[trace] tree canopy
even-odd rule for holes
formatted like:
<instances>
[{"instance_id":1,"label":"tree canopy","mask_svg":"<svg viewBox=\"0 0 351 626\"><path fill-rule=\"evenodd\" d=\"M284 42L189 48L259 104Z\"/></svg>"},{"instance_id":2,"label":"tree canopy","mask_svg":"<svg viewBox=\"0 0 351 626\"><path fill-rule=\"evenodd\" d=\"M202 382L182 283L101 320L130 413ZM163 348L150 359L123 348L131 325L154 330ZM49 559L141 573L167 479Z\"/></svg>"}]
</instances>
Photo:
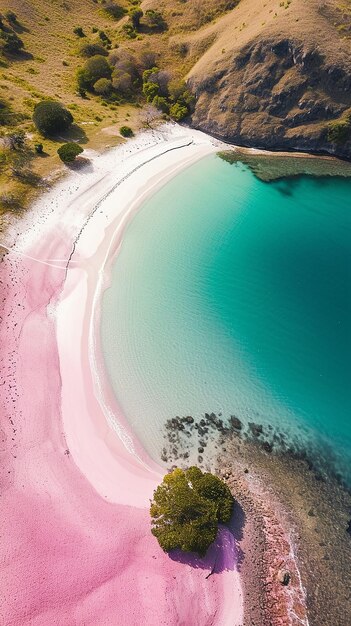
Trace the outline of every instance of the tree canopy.
<instances>
[{"instance_id":1,"label":"tree canopy","mask_svg":"<svg viewBox=\"0 0 351 626\"><path fill-rule=\"evenodd\" d=\"M83 148L78 144L74 142L69 142L62 145L57 151L60 158L64 163L71 163L75 160L77 156L83 152Z\"/></svg>"},{"instance_id":2,"label":"tree canopy","mask_svg":"<svg viewBox=\"0 0 351 626\"><path fill-rule=\"evenodd\" d=\"M93 90L95 84L100 78L111 79L112 69L107 60L104 56L100 55L95 55L88 58L83 68L79 69L77 74L78 82L79 87L87 89Z\"/></svg>"},{"instance_id":3,"label":"tree canopy","mask_svg":"<svg viewBox=\"0 0 351 626\"><path fill-rule=\"evenodd\" d=\"M61 103L50 100L45 100L38 103L35 107L33 117L34 123L40 133L46 136L52 136L68 129L71 125L73 121L73 116Z\"/></svg>"},{"instance_id":4,"label":"tree canopy","mask_svg":"<svg viewBox=\"0 0 351 626\"><path fill-rule=\"evenodd\" d=\"M209 473L203 473L198 467L191 467L187 470L175 469L164 477L163 481L154 492L154 496L150 509L152 521L152 533L157 539L162 549L166 552L178 548L186 552L195 552L204 557L208 548L215 539L218 531L218 523L228 523L231 516L234 500L228 486L218 477Z\"/></svg>"}]
</instances>

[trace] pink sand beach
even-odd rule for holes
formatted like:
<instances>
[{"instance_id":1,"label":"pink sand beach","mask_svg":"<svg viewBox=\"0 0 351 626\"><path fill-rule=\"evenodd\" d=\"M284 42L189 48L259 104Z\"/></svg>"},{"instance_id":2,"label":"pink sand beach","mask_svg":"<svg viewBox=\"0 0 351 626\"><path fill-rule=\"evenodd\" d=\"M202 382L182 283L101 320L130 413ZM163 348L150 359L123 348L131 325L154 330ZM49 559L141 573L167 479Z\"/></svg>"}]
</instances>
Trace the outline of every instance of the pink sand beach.
<instances>
[{"instance_id":1,"label":"pink sand beach","mask_svg":"<svg viewBox=\"0 0 351 626\"><path fill-rule=\"evenodd\" d=\"M164 626L241 626L243 622L243 592L236 556L236 540L229 530L221 529L217 543L211 547L205 559L185 559L163 553L150 531L149 500L164 471L148 457L127 424L110 389L99 345L100 301L108 282L111 263L118 250L126 223L147 197L184 167L218 149L218 144L203 134L168 124L157 131L150 131L103 155L84 154L90 161L86 167L72 172L39 200L26 217L13 223L1 241L6 253L0 265L1 315L1 411L2 481L0 623L6 626Z\"/></svg>"}]
</instances>

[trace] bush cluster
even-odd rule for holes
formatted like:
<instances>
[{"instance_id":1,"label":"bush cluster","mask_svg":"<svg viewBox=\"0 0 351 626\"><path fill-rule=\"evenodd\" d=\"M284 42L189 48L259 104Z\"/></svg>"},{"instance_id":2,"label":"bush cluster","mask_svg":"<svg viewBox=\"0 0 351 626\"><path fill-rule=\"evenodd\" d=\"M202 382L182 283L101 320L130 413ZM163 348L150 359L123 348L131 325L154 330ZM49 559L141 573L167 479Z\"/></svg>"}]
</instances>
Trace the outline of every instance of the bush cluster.
<instances>
[{"instance_id":1,"label":"bush cluster","mask_svg":"<svg viewBox=\"0 0 351 626\"><path fill-rule=\"evenodd\" d=\"M157 10L149 9L144 12L139 5L130 8L129 15L130 21L124 24L122 28L122 31L125 36L130 39L135 39L139 31L152 33L153 32L161 32L167 29L167 24L162 14Z\"/></svg>"},{"instance_id":2,"label":"bush cluster","mask_svg":"<svg viewBox=\"0 0 351 626\"><path fill-rule=\"evenodd\" d=\"M179 122L188 116L192 110L194 102L194 98L183 81L170 80L165 72L160 71L158 67L155 67L143 73L143 93L146 98L147 102L152 104L164 113L168 114L173 119Z\"/></svg>"},{"instance_id":3,"label":"bush cluster","mask_svg":"<svg viewBox=\"0 0 351 626\"><path fill-rule=\"evenodd\" d=\"M177 548L187 552L195 552L204 557L208 548L216 538L219 523L228 523L231 517L234 501L233 497L228 487L221 479L209 473L203 473L198 467L191 467L187 470L176 469L164 477L163 481L156 490L150 508L150 513L152 521L152 533L157 539L162 549L167 552Z\"/></svg>"},{"instance_id":4,"label":"bush cluster","mask_svg":"<svg viewBox=\"0 0 351 626\"><path fill-rule=\"evenodd\" d=\"M77 78L78 82L78 87L81 89L85 89L90 91L94 91L95 86L101 78L111 80L112 69L108 61L105 56L100 54L89 57L82 69L78 70Z\"/></svg>"}]
</instances>

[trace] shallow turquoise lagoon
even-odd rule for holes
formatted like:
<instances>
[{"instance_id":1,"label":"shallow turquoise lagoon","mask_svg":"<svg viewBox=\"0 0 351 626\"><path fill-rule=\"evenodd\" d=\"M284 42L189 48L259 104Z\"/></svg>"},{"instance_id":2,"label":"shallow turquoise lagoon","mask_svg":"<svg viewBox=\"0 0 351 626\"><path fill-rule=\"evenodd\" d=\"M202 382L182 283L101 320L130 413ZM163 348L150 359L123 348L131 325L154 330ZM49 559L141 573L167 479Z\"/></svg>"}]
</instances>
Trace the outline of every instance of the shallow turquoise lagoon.
<instances>
[{"instance_id":1,"label":"shallow turquoise lagoon","mask_svg":"<svg viewBox=\"0 0 351 626\"><path fill-rule=\"evenodd\" d=\"M252 421L273 426L304 442L313 441L332 448L345 468L351 463L351 179L301 177L265 183L256 178L245 165L229 165L216 156L209 156L180 174L146 202L128 227L121 250L114 264L111 288L106 291L103 302L102 341L107 367L116 396L134 430L152 456L159 460L165 420L176 415L199 416L205 412L221 412L225 417L235 414L245 422Z\"/></svg>"}]
</instances>

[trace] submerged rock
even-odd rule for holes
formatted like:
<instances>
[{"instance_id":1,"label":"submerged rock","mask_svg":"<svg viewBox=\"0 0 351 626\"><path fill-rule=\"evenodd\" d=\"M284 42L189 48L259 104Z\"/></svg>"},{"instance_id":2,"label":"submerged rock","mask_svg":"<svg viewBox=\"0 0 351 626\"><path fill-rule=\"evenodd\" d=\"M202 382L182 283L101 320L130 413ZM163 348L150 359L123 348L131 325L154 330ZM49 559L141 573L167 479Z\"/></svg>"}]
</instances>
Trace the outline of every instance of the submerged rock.
<instances>
[{"instance_id":1,"label":"submerged rock","mask_svg":"<svg viewBox=\"0 0 351 626\"><path fill-rule=\"evenodd\" d=\"M255 422L250 422L249 424L249 428L254 437L258 437L263 433L263 429L262 425L254 423Z\"/></svg>"},{"instance_id":2,"label":"submerged rock","mask_svg":"<svg viewBox=\"0 0 351 626\"><path fill-rule=\"evenodd\" d=\"M238 430L242 430L243 425L240 419L233 415L230 418L230 422L233 429Z\"/></svg>"}]
</instances>

